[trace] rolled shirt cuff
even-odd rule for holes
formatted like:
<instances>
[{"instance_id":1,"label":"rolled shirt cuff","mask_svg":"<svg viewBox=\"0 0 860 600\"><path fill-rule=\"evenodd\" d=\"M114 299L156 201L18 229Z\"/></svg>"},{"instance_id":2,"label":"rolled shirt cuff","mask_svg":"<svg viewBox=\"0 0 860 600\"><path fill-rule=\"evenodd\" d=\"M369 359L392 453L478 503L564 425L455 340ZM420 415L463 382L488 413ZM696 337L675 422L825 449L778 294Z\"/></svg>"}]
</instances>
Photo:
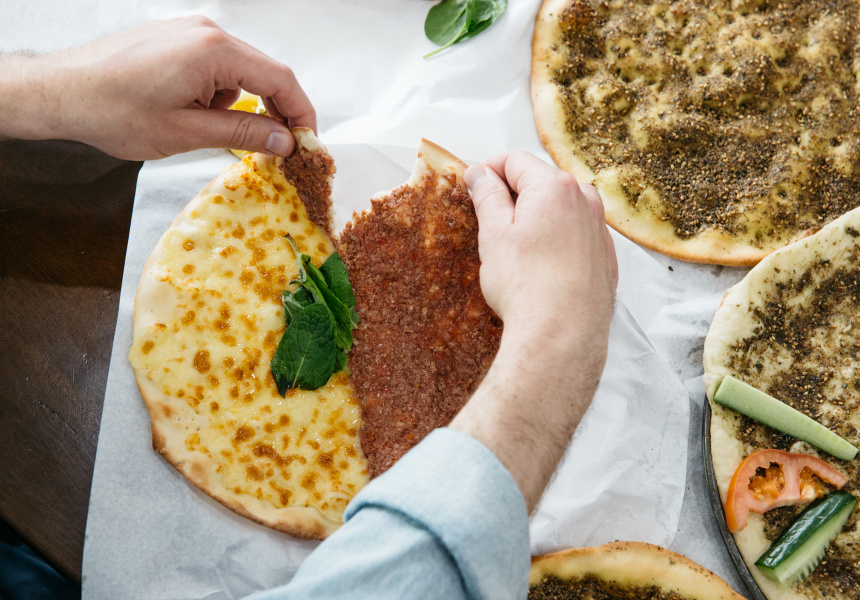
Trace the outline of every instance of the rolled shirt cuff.
<instances>
[{"instance_id":1,"label":"rolled shirt cuff","mask_svg":"<svg viewBox=\"0 0 860 600\"><path fill-rule=\"evenodd\" d=\"M457 565L466 590L473 599L525 598L528 590L529 552L528 515L523 496L509 472L489 449L467 434L448 428L442 428L434 431L386 472L361 491L347 507L344 517L346 522L364 507L373 506L400 513L425 529L441 543Z\"/></svg>"}]
</instances>

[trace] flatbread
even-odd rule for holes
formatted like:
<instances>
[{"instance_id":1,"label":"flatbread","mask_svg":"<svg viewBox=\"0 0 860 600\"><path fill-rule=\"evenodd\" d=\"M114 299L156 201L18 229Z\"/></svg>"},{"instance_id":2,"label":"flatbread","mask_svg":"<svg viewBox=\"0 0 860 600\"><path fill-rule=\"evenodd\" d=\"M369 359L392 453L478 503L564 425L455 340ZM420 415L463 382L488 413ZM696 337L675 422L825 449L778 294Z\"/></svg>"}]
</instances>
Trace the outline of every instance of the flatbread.
<instances>
[{"instance_id":1,"label":"flatbread","mask_svg":"<svg viewBox=\"0 0 860 600\"><path fill-rule=\"evenodd\" d=\"M371 477L379 475L436 427L447 425L469 398L489 368L497 350L501 335L501 322L485 302L479 284L478 223L462 178L467 165L434 143L422 140L412 175L406 184L373 198L371 211L353 216L340 237L338 250L348 268L361 320L355 334L355 346L349 357L350 376L361 400L364 419L361 431L361 445L368 459Z\"/></svg>"},{"instance_id":2,"label":"flatbread","mask_svg":"<svg viewBox=\"0 0 860 600\"><path fill-rule=\"evenodd\" d=\"M694 0L680 2L544 0L537 18L533 43L531 87L537 127L542 141L557 164L581 181L595 183L602 196L609 225L643 246L683 260L730 265L752 265L771 252L809 234L860 203L860 4L855 0L814 0L778 3L755 0L716 3Z\"/></svg>"},{"instance_id":3,"label":"flatbread","mask_svg":"<svg viewBox=\"0 0 860 600\"><path fill-rule=\"evenodd\" d=\"M742 596L734 592L727 583L700 565L679 554L655 545L639 542L614 542L596 547L572 549L533 558L529 579L530 587L528 600L583 600L597 598L616 600L742 600Z\"/></svg>"},{"instance_id":4,"label":"flatbread","mask_svg":"<svg viewBox=\"0 0 860 600\"><path fill-rule=\"evenodd\" d=\"M344 507L369 478L359 442L360 406L345 372L335 373L326 385L316 391L290 390L281 398L270 372L270 360L285 328L281 293L298 274L298 261L284 237L288 232L317 267L334 249L327 233L333 162L310 130L294 130L299 150L287 160L251 153L222 173L191 201L161 238L146 265L135 298L133 340L129 358L151 419L153 446L194 485L235 512L273 528L299 537L324 538L341 524Z\"/></svg>"},{"instance_id":5,"label":"flatbread","mask_svg":"<svg viewBox=\"0 0 860 600\"><path fill-rule=\"evenodd\" d=\"M838 460L804 442L775 431L713 402L713 394L724 375L731 375L771 395L825 425L856 446L860 441L860 380L857 375L860 332L856 322L860 304L860 209L856 209L827 225L820 232L768 256L726 293L704 343L705 382L712 409L711 445L714 470L723 503L732 476L742 459L758 449L773 448L818 456L851 478L843 489L856 494L860 483L860 464ZM779 587L761 575L753 563L803 507L795 506L775 509L762 515L751 514L747 527L734 535L739 549L761 589L770 600L812 598L855 598L860 585L860 534L857 530L857 510L851 517L844 531L838 535L824 560L806 581L793 589Z\"/></svg>"},{"instance_id":6,"label":"flatbread","mask_svg":"<svg viewBox=\"0 0 860 600\"><path fill-rule=\"evenodd\" d=\"M477 221L462 177L467 165L434 143L422 139L412 176L406 184L373 198L371 211L354 216L340 239L339 248L350 274L360 319L347 369L333 375L318 391L290 390L280 397L268 366L285 328L281 293L300 272L293 252L283 237L289 234L318 267L332 252L330 216L333 161L310 130L294 130L299 150L286 160L250 153L211 183L185 208L157 245L145 267L135 301L133 342L129 357L152 422L153 447L196 486L232 510L265 525L299 537L324 538L341 524L344 507L371 476L380 474L435 427L446 425L465 403L493 360L501 334L501 323L483 299L478 278Z\"/></svg>"}]
</instances>

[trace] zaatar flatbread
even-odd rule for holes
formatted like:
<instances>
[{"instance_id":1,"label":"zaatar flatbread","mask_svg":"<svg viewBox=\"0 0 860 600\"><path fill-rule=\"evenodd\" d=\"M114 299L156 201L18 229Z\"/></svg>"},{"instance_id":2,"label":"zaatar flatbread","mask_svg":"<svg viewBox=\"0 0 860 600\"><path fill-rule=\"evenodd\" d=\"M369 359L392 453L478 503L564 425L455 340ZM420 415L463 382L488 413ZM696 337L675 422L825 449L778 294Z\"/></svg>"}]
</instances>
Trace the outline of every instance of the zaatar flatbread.
<instances>
[{"instance_id":1,"label":"zaatar flatbread","mask_svg":"<svg viewBox=\"0 0 860 600\"><path fill-rule=\"evenodd\" d=\"M529 600L589 600L597 598L612 600L743 600L724 581L700 565L679 554L655 545L639 542L615 542L596 547L572 549L533 558L530 574Z\"/></svg>"},{"instance_id":2,"label":"zaatar flatbread","mask_svg":"<svg viewBox=\"0 0 860 600\"><path fill-rule=\"evenodd\" d=\"M544 0L536 21L532 61L532 97L540 138L558 165L584 182L594 182L602 196L609 224L639 244L682 260L730 265L752 265L771 252L813 232L860 203L860 4L855 0L684 2Z\"/></svg>"},{"instance_id":3,"label":"zaatar flatbread","mask_svg":"<svg viewBox=\"0 0 860 600\"><path fill-rule=\"evenodd\" d=\"M713 464L721 497L725 503L730 479L743 459L757 450L771 448L814 455L826 461L851 478L843 489L856 494L860 480L858 461L842 461L713 402L714 391L724 376L731 375L808 415L855 445L860 444L860 379L856 378L860 335L855 323L860 310L860 208L830 223L819 232L770 255L753 268L745 278L727 292L709 330L704 349L705 380L713 414L711 424L711 444ZM860 580L860 534L857 530L857 514L853 514L817 569L800 586L780 587L762 575L753 564L803 507L789 506L770 510L763 515L751 514L747 526L733 536L757 583L769 600L843 598L856 598Z\"/></svg>"}]
</instances>

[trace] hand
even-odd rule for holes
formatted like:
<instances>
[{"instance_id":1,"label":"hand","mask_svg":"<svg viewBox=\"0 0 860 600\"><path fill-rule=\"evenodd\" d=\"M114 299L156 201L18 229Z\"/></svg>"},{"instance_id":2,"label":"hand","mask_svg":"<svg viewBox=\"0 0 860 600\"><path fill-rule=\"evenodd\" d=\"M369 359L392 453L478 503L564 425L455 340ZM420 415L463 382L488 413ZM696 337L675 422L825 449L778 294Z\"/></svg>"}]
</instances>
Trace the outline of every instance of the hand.
<instances>
[{"instance_id":1,"label":"hand","mask_svg":"<svg viewBox=\"0 0 860 600\"><path fill-rule=\"evenodd\" d=\"M574 339L582 343L606 338L618 274L613 242L605 224L602 202L595 188L579 185L573 177L527 153L515 153L496 157L467 171L466 176L479 222L479 248L482 264L480 273L482 290L488 303L502 319L508 331L557 340L564 349L574 349L568 340ZM511 190L517 195L514 201Z\"/></svg>"},{"instance_id":2,"label":"hand","mask_svg":"<svg viewBox=\"0 0 860 600\"><path fill-rule=\"evenodd\" d=\"M296 145L288 127L300 126L316 128L315 110L290 69L229 34L203 16L149 23L57 54L43 56L7 57L0 62L0 73L6 68L11 80L0 77L0 115L0 136L28 139L69 139L87 143L119 158L135 160L151 159L200 148L217 147L290 155ZM237 99L241 89L262 96L270 117L226 109Z\"/></svg>"},{"instance_id":3,"label":"hand","mask_svg":"<svg viewBox=\"0 0 860 600\"><path fill-rule=\"evenodd\" d=\"M505 323L501 345L491 369L471 399L451 423L451 427L469 433L493 451L510 472L523 493L529 512L535 507L597 387L606 358L609 328L618 274L613 242L605 224L602 203L594 187L578 185L574 178L527 153L514 153L494 158L465 172L478 219L481 287L487 301Z\"/></svg>"}]
</instances>

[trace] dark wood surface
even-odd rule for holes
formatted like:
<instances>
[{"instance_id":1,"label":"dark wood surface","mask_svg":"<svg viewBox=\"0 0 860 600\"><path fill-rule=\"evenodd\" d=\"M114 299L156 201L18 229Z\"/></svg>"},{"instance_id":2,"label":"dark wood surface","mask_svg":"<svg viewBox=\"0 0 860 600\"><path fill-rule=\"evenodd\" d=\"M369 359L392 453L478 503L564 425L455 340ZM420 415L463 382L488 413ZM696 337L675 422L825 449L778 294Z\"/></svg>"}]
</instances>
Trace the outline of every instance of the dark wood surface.
<instances>
[{"instance_id":1,"label":"dark wood surface","mask_svg":"<svg viewBox=\"0 0 860 600\"><path fill-rule=\"evenodd\" d=\"M0 382L0 518L19 534L54 567L75 582L80 582L87 509L134 195L140 163L123 162L78 144L59 142L36 143L0 142Z\"/></svg>"}]
</instances>

